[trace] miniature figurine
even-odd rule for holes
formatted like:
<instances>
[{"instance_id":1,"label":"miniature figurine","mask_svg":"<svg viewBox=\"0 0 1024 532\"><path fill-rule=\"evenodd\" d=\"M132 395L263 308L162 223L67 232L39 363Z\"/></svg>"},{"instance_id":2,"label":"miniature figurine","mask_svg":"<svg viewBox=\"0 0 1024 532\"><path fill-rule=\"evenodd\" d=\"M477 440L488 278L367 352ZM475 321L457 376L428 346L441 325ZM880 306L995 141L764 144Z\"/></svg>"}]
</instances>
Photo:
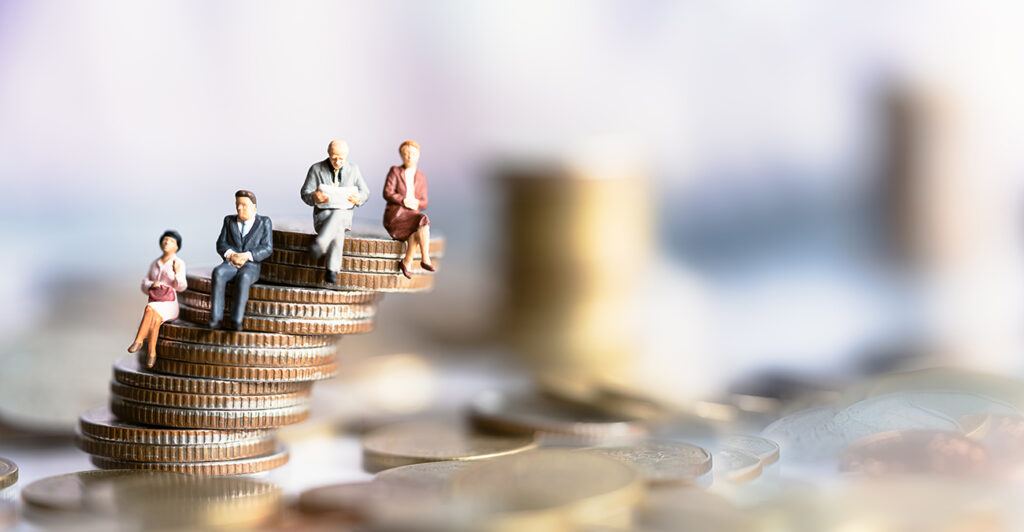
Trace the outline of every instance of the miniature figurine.
<instances>
[{"instance_id":1,"label":"miniature figurine","mask_svg":"<svg viewBox=\"0 0 1024 532\"><path fill-rule=\"evenodd\" d=\"M400 145L399 153L403 161L403 166L392 166L386 178L383 195L387 203L383 217L383 224L388 233L396 240L407 242L405 256L397 263L403 276L411 278L411 270L414 253L417 248L421 251L421 268L432 272L436 270L432 265L429 252L429 217L421 212L428 207L427 181L424 175L417 167L420 154L420 146L415 141L407 140Z\"/></svg>"},{"instance_id":2,"label":"miniature figurine","mask_svg":"<svg viewBox=\"0 0 1024 532\"><path fill-rule=\"evenodd\" d=\"M229 319L229 328L238 331L242 330L242 324L249 293L250 286L259 279L260 263L271 255L273 248L272 222L269 217L256 214L257 199L254 193L247 190L240 190L235 193L235 203L237 215L229 215L224 218L223 225L216 244L217 252L224 258L224 262L215 268L212 273L211 316L209 327L214 330L220 327L223 315L226 284L234 278L234 294Z\"/></svg>"},{"instance_id":3,"label":"miniature figurine","mask_svg":"<svg viewBox=\"0 0 1024 532\"><path fill-rule=\"evenodd\" d=\"M175 254L180 250L182 238L178 231L168 230L161 235L159 242L163 254L153 262L141 284L142 291L148 295L148 301L134 341L128 348L128 353L136 353L141 349L144 341L148 344L146 366L151 368L156 362L156 345L160 326L163 322L176 319L180 313L176 293L184 291L187 287L185 262Z\"/></svg>"},{"instance_id":4,"label":"miniature figurine","mask_svg":"<svg viewBox=\"0 0 1024 532\"><path fill-rule=\"evenodd\" d=\"M354 207L364 204L369 196L369 190L357 165L351 161L345 162L350 149L346 142L341 140L332 140L328 147L328 158L312 165L309 169L300 193L302 200L313 208L314 228L318 235L310 249L310 253L315 260L327 254L325 281L336 285L342 263L344 248L345 232L351 229Z\"/></svg>"}]
</instances>

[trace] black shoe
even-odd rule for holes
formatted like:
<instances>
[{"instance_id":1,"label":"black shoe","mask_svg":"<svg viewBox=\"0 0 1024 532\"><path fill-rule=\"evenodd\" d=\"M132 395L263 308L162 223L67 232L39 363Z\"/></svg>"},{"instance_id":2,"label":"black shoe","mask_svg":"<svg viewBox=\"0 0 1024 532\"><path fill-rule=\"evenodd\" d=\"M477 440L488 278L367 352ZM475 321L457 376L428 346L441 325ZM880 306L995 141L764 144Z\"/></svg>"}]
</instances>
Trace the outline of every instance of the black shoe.
<instances>
[{"instance_id":1,"label":"black shoe","mask_svg":"<svg viewBox=\"0 0 1024 532\"><path fill-rule=\"evenodd\" d=\"M214 330L216 330L220 328L220 321L210 320L207 325L209 329Z\"/></svg>"},{"instance_id":2,"label":"black shoe","mask_svg":"<svg viewBox=\"0 0 1024 532\"><path fill-rule=\"evenodd\" d=\"M231 330L237 331L241 331L243 330L242 323L240 322L231 322L229 326L230 331Z\"/></svg>"},{"instance_id":3,"label":"black shoe","mask_svg":"<svg viewBox=\"0 0 1024 532\"><path fill-rule=\"evenodd\" d=\"M310 256L315 260L319 260L324 254L324 250L315 242L310 246L309 252Z\"/></svg>"},{"instance_id":4,"label":"black shoe","mask_svg":"<svg viewBox=\"0 0 1024 532\"><path fill-rule=\"evenodd\" d=\"M324 281L329 284L338 284L338 273L330 270L325 270Z\"/></svg>"}]
</instances>

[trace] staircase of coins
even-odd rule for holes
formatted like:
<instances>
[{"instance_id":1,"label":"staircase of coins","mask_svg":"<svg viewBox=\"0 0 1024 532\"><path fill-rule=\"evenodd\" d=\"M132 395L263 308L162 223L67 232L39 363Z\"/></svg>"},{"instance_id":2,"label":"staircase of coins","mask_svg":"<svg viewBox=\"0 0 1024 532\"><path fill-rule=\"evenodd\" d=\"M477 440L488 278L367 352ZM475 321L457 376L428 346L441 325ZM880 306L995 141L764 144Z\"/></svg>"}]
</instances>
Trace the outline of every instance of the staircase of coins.
<instances>
[{"instance_id":1,"label":"staircase of coins","mask_svg":"<svg viewBox=\"0 0 1024 532\"><path fill-rule=\"evenodd\" d=\"M251 287L241 332L207 329L211 308L211 269L188 271L188 289L179 294L180 319L161 325L154 368L148 369L133 356L114 363L109 406L94 407L80 415L78 444L98 468L159 470L204 475L236 475L266 471L288 463L288 450L276 441L276 427L302 422L310 416L312 383L333 377L341 336L372 331L379 301L383 292L420 292L433 288L433 273L420 269L418 256L411 280L400 274L397 261L404 254L404 243L381 236L354 235L345 240L345 258L337 284L324 283L324 260L314 260L306 253L315 235L303 231L274 230L274 253L261 264L261 280ZM444 238L434 237L431 242L431 258L436 267L444 250ZM231 305L229 285L226 304Z\"/></svg>"}]
</instances>

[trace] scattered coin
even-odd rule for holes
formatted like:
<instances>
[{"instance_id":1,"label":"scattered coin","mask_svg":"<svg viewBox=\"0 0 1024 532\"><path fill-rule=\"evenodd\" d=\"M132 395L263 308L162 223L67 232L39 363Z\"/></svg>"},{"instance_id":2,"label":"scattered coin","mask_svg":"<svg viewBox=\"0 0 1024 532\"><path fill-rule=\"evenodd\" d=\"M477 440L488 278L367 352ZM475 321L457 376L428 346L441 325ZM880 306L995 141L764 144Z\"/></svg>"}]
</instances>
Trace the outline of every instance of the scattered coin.
<instances>
[{"instance_id":1,"label":"scattered coin","mask_svg":"<svg viewBox=\"0 0 1024 532\"><path fill-rule=\"evenodd\" d=\"M536 447L536 443L532 437L522 436L503 436L471 433L460 427L445 424L424 422L411 422L384 427L365 435L363 442L363 467L369 472L375 472L394 467L426 462L450 460L464 461L491 458L524 451Z\"/></svg>"},{"instance_id":2,"label":"scattered coin","mask_svg":"<svg viewBox=\"0 0 1024 532\"><path fill-rule=\"evenodd\" d=\"M759 457L747 451L736 449L723 449L714 454L714 478L733 483L744 483L758 478L762 473L762 463Z\"/></svg>"},{"instance_id":3,"label":"scattered coin","mask_svg":"<svg viewBox=\"0 0 1024 532\"><path fill-rule=\"evenodd\" d=\"M511 530L521 526L561 526L567 529L589 525L616 526L628 524L633 509L643 496L643 478L636 469L618 460L601 455L554 449L541 449L478 462L457 472L452 481L453 496L462 500L476 502L478 507L489 509L490 516L485 526Z\"/></svg>"},{"instance_id":4,"label":"scattered coin","mask_svg":"<svg viewBox=\"0 0 1024 532\"><path fill-rule=\"evenodd\" d=\"M614 458L630 464L640 470L646 482L651 485L691 484L701 476L710 471L712 467L712 454L698 446L685 443L669 441L646 441L635 445L616 447L593 447L579 450L582 452L596 453Z\"/></svg>"},{"instance_id":5,"label":"scattered coin","mask_svg":"<svg viewBox=\"0 0 1024 532\"><path fill-rule=\"evenodd\" d=\"M508 434L535 435L541 439L568 437L584 442L626 441L641 438L649 432L647 426L640 422L610 416L575 404L537 395L508 395L497 393L485 393L472 400L469 416L474 426L482 430Z\"/></svg>"},{"instance_id":6,"label":"scattered coin","mask_svg":"<svg viewBox=\"0 0 1024 532\"><path fill-rule=\"evenodd\" d=\"M13 462L4 458L0 458L0 490L8 487L16 483L18 479L18 466Z\"/></svg>"},{"instance_id":7,"label":"scattered coin","mask_svg":"<svg viewBox=\"0 0 1024 532\"><path fill-rule=\"evenodd\" d=\"M780 456L780 448L777 443L766 438L752 435L731 435L723 439L720 443L722 448L731 449L736 449L748 452L758 457L761 461L762 467L767 467L778 461Z\"/></svg>"},{"instance_id":8,"label":"scattered coin","mask_svg":"<svg viewBox=\"0 0 1024 532\"><path fill-rule=\"evenodd\" d=\"M927 430L902 430L876 434L862 439L850 445L843 453L840 459L840 471L862 473L872 476L907 474L924 474L961 477L980 476L989 472L989 457L983 445L955 432Z\"/></svg>"}]
</instances>

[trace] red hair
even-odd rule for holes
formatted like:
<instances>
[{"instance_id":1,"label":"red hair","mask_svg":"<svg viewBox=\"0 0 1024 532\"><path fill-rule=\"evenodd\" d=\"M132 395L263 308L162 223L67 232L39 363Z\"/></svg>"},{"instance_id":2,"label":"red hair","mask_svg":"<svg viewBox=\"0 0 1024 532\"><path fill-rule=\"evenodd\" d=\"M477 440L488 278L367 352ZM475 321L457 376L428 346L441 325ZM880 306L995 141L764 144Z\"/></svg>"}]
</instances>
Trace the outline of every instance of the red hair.
<instances>
[{"instance_id":1,"label":"red hair","mask_svg":"<svg viewBox=\"0 0 1024 532\"><path fill-rule=\"evenodd\" d=\"M407 146L409 146L413 147L417 149L417 151L422 151L420 150L420 146L417 142L410 140L406 140L400 145L398 150L401 155L401 153L402 149Z\"/></svg>"}]
</instances>

